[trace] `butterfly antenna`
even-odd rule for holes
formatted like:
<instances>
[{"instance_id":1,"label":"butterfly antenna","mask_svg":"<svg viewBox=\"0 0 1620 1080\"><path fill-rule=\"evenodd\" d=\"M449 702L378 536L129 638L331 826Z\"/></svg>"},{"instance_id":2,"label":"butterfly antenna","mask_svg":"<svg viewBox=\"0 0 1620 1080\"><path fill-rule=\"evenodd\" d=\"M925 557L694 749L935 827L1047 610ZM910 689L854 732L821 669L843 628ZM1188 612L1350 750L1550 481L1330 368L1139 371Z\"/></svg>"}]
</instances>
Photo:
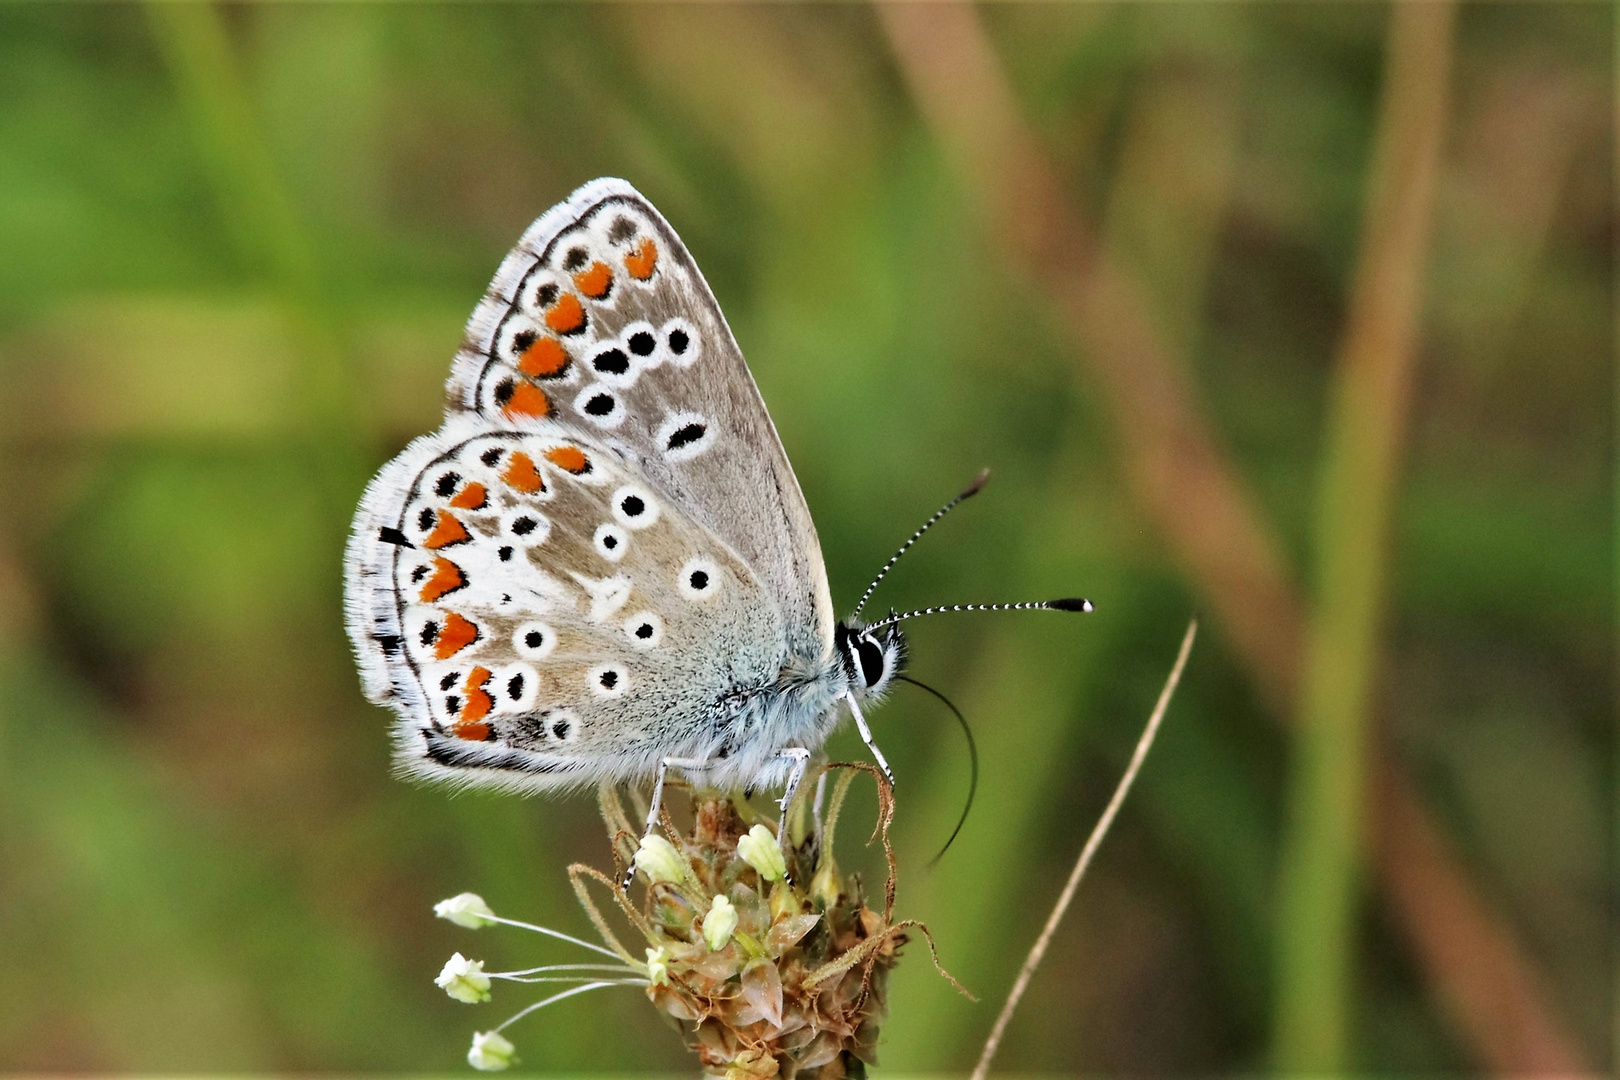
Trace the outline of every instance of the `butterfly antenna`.
<instances>
[{"instance_id":1,"label":"butterfly antenna","mask_svg":"<svg viewBox=\"0 0 1620 1080\"><path fill-rule=\"evenodd\" d=\"M908 619L938 613L955 612L974 612L1032 610L1047 610L1073 612L1092 612L1094 608L1090 600L1082 598L1060 598L1044 601L991 604L968 604L935 606L892 615L865 628L869 633Z\"/></svg>"},{"instance_id":2,"label":"butterfly antenna","mask_svg":"<svg viewBox=\"0 0 1620 1080\"><path fill-rule=\"evenodd\" d=\"M976 741L968 724L960 710L944 695L933 687L903 675L896 675L896 679L910 684L928 692L946 705L956 719L966 738L970 757L970 786L964 807L956 825L940 850L927 864L930 869L937 864L952 845L964 826L974 802L979 774L979 761Z\"/></svg>"},{"instance_id":3,"label":"butterfly antenna","mask_svg":"<svg viewBox=\"0 0 1620 1080\"><path fill-rule=\"evenodd\" d=\"M989 478L990 469L982 469L969 486L943 506L920 527L911 536L884 565L876 577L866 589L855 608L851 618L858 617L865 604L887 574L907 551L934 525L955 507L981 490Z\"/></svg>"}]
</instances>

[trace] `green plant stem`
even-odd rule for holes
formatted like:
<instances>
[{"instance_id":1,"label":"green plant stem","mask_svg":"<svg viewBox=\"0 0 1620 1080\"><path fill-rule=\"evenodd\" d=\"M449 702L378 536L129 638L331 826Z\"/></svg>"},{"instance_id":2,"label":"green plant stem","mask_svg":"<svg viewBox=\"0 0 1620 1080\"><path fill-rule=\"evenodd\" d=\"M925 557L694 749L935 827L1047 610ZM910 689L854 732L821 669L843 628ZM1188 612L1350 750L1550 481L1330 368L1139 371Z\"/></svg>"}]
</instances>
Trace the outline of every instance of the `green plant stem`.
<instances>
[{"instance_id":1,"label":"green plant stem","mask_svg":"<svg viewBox=\"0 0 1620 1080\"><path fill-rule=\"evenodd\" d=\"M1445 128L1454 8L1449 2L1392 6L1388 33L1387 66L1361 248L1330 407L1316 527L1317 597L1308 632L1301 710L1287 809L1279 891L1273 1053L1278 1071L1340 1072L1350 1067L1356 924L1362 878L1366 777L1387 579L1389 536L1410 394L1429 226Z\"/></svg>"}]
</instances>

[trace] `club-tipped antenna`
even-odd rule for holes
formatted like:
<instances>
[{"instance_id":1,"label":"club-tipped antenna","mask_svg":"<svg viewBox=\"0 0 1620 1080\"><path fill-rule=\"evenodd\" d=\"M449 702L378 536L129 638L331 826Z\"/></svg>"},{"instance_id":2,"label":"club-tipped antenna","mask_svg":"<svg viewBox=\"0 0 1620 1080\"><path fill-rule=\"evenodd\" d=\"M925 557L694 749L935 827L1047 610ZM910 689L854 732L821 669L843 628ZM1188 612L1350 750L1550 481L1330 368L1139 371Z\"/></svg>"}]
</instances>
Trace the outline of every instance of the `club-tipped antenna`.
<instances>
[{"instance_id":1,"label":"club-tipped antenna","mask_svg":"<svg viewBox=\"0 0 1620 1080\"><path fill-rule=\"evenodd\" d=\"M1053 600L996 604L967 604L936 606L891 615L864 628L869 633L902 621L920 616L950 612L975 612L1029 610L1047 610L1071 612L1090 612L1094 610L1092 603L1085 598L1059 598Z\"/></svg>"},{"instance_id":2,"label":"club-tipped antenna","mask_svg":"<svg viewBox=\"0 0 1620 1080\"><path fill-rule=\"evenodd\" d=\"M989 478L990 470L986 468L980 471L973 481L960 493L945 504L919 528L911 536L884 565L862 595L850 618L858 617L865 604L887 574L907 551L934 525L955 507L981 490Z\"/></svg>"}]
</instances>

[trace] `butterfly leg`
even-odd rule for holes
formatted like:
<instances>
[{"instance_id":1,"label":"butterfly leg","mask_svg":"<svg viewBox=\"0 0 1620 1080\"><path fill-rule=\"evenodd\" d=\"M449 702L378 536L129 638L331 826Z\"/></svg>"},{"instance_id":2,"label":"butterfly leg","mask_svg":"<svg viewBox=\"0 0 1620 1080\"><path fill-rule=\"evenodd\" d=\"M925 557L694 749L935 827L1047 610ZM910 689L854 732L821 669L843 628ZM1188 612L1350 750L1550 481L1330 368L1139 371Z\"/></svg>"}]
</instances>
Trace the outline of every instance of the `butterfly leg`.
<instances>
[{"instance_id":1,"label":"butterfly leg","mask_svg":"<svg viewBox=\"0 0 1620 1080\"><path fill-rule=\"evenodd\" d=\"M877 745L860 709L853 693L846 693L845 697L854 718L858 731L892 788L895 778L883 754Z\"/></svg>"},{"instance_id":2,"label":"butterfly leg","mask_svg":"<svg viewBox=\"0 0 1620 1080\"><path fill-rule=\"evenodd\" d=\"M828 773L824 770L817 778L816 788L812 806L812 819L814 823L814 830L817 837L821 834L823 826L822 814L824 805Z\"/></svg>"},{"instance_id":3,"label":"butterfly leg","mask_svg":"<svg viewBox=\"0 0 1620 1080\"><path fill-rule=\"evenodd\" d=\"M780 814L777 833L778 845L785 857L790 842L788 835L788 812L806 771L811 752L803 748L786 748L778 754L778 760L786 759L791 762L789 775L779 805ZM787 884L792 884L791 871L786 876Z\"/></svg>"},{"instance_id":4,"label":"butterfly leg","mask_svg":"<svg viewBox=\"0 0 1620 1080\"><path fill-rule=\"evenodd\" d=\"M659 817L667 774L671 768L679 768L690 773L702 773L710 763L710 759L696 758L678 758L671 757L661 760L649 808L649 812L642 836L643 839L652 835ZM633 859L622 882L622 888L628 890L633 881L636 869Z\"/></svg>"}]
</instances>

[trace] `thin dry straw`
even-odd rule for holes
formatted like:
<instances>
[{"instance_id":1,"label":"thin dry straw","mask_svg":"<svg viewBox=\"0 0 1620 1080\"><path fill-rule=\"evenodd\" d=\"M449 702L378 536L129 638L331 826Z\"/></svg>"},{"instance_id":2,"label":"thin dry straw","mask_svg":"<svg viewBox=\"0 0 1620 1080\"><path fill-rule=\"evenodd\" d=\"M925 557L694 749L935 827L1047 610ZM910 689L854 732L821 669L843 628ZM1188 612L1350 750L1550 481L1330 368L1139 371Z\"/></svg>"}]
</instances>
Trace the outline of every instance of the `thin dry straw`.
<instances>
[{"instance_id":1,"label":"thin dry straw","mask_svg":"<svg viewBox=\"0 0 1620 1080\"><path fill-rule=\"evenodd\" d=\"M1109 829L1154 741L1158 729L1180 679L1197 631L1197 618L1189 622L1178 655L1129 763L1112 797L1091 833L1053 910L1027 958L988 1038L970 1080L984 1080L1011 1018L1070 903L1101 841Z\"/></svg>"}]
</instances>

